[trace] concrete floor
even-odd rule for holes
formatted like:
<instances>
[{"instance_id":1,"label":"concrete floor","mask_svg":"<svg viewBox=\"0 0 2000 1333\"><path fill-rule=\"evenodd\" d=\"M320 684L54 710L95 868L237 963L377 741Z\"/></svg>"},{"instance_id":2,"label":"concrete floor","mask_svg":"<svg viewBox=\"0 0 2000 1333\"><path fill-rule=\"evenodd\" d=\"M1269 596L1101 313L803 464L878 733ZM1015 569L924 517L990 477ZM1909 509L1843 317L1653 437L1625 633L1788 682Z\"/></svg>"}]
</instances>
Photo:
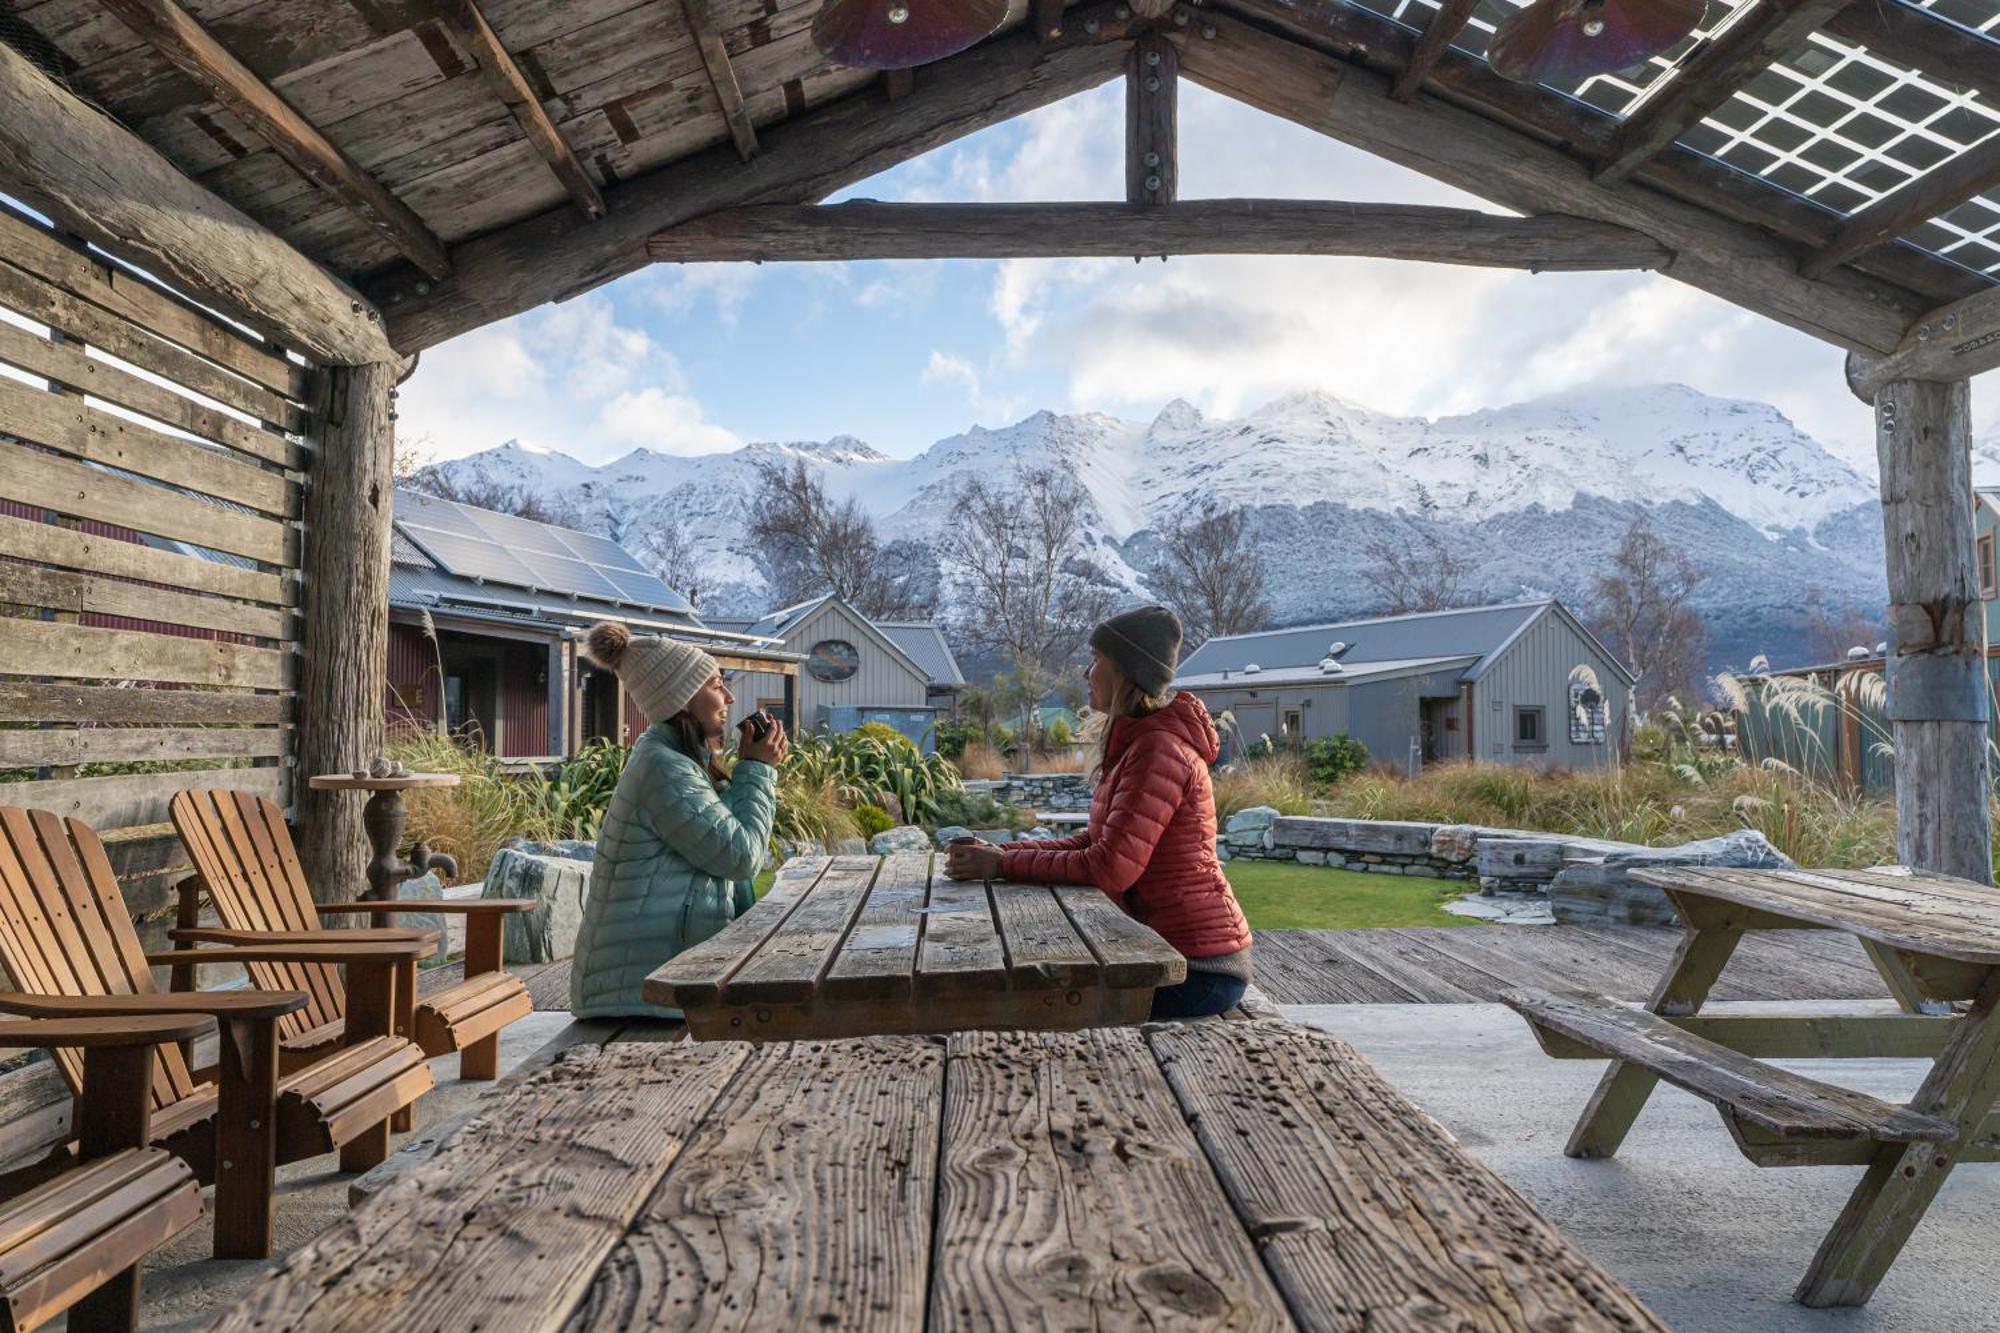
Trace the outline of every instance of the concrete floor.
<instances>
[{"instance_id":1,"label":"concrete floor","mask_svg":"<svg viewBox=\"0 0 2000 1333\"><path fill-rule=\"evenodd\" d=\"M1760 1170L1741 1158L1712 1106L1666 1085L1655 1093L1616 1160L1584 1162L1562 1156L1569 1130L1605 1066L1595 1061L1555 1061L1543 1056L1521 1018L1500 1005L1280 1005L1283 1016L1336 1034L1366 1055L1390 1082L1454 1133L1466 1148L1506 1179L1679 1333L1967 1333L2000 1329L2000 1274L1991 1257L2000 1217L2000 1164L1957 1168L1869 1305L1857 1310L1811 1310L1792 1302L1791 1293L1862 1171L1858 1166ZM1924 1062L1896 1060L1784 1061L1800 1073L1891 1099L1906 1100L1923 1076ZM1824 1004L1710 1005L1710 1011L1824 1012Z\"/></svg>"}]
</instances>

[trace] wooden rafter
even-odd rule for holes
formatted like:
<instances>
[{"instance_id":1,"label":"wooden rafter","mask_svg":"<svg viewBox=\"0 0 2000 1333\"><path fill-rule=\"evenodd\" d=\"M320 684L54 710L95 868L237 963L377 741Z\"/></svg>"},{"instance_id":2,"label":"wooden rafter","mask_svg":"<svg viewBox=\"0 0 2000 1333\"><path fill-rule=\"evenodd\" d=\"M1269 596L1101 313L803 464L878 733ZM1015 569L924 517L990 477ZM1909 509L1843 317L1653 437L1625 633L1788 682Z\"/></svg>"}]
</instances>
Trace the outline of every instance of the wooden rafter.
<instances>
[{"instance_id":1,"label":"wooden rafter","mask_svg":"<svg viewBox=\"0 0 2000 1333\"><path fill-rule=\"evenodd\" d=\"M1388 98L1388 78L1212 11L1199 37L1184 41L1181 70L1191 80L1501 205L1528 213L1558 212L1612 223L1651 235L1675 254L1662 272L1699 289L1846 348L1878 355L1894 347L1902 335L1908 294L1849 279L1813 281L1799 277L1792 251L1758 230L1646 188L1595 184L1562 149L1435 97L1402 104Z\"/></svg>"},{"instance_id":2,"label":"wooden rafter","mask_svg":"<svg viewBox=\"0 0 2000 1333\"><path fill-rule=\"evenodd\" d=\"M143 39L202 86L312 182L341 201L433 279L447 276L452 268L444 245L416 213L372 177L215 39L174 0L105 0L105 5Z\"/></svg>"},{"instance_id":3,"label":"wooden rafter","mask_svg":"<svg viewBox=\"0 0 2000 1333\"><path fill-rule=\"evenodd\" d=\"M1824 27L1829 35L1862 46L1891 61L1917 69L1943 83L1975 91L1993 103L2000 104L2000 44L1899 0L1864 0L1841 9Z\"/></svg>"},{"instance_id":4,"label":"wooden rafter","mask_svg":"<svg viewBox=\"0 0 2000 1333\"><path fill-rule=\"evenodd\" d=\"M1128 203L1158 205L1171 204L1177 197L1177 91L1178 49L1162 35L1148 34L1135 41L1129 54L1126 81L1126 183Z\"/></svg>"},{"instance_id":5,"label":"wooden rafter","mask_svg":"<svg viewBox=\"0 0 2000 1333\"><path fill-rule=\"evenodd\" d=\"M1031 17L1038 40L1049 41L1061 37L1063 33L1063 22L1064 0L1031 0Z\"/></svg>"},{"instance_id":6,"label":"wooden rafter","mask_svg":"<svg viewBox=\"0 0 2000 1333\"><path fill-rule=\"evenodd\" d=\"M1800 271L1808 277L1820 276L1857 255L1882 244L2000 184L2000 134L1996 134L1851 214L1832 241L1805 259Z\"/></svg>"},{"instance_id":7,"label":"wooden rafter","mask_svg":"<svg viewBox=\"0 0 2000 1333\"><path fill-rule=\"evenodd\" d=\"M953 258L1102 257L1213 254L1288 254L1362 256L1543 271L1625 270L1662 267L1672 256L1659 242L1628 228L1563 216L1519 218L1455 208L1275 199L1206 199L1173 203L904 204L857 201L828 206L758 206L703 215L652 236L647 247L651 259L668 262L763 261L836 261Z\"/></svg>"},{"instance_id":8,"label":"wooden rafter","mask_svg":"<svg viewBox=\"0 0 2000 1333\"><path fill-rule=\"evenodd\" d=\"M601 218L606 210L600 191L554 123L514 59L494 31L475 0L438 0L440 12L475 58L495 92L507 106L528 139L587 218Z\"/></svg>"},{"instance_id":9,"label":"wooden rafter","mask_svg":"<svg viewBox=\"0 0 2000 1333\"><path fill-rule=\"evenodd\" d=\"M146 269L203 293L205 300L280 341L329 362L364 363L393 357L377 311L354 292L258 223L186 176L158 152L107 116L58 86L25 57L0 42L0 189L24 199L72 231Z\"/></svg>"},{"instance_id":10,"label":"wooden rafter","mask_svg":"<svg viewBox=\"0 0 2000 1333\"><path fill-rule=\"evenodd\" d=\"M694 216L753 203L809 203L946 143L1119 77L1134 22L1106 4L1070 12L1064 38L1044 44L1023 28L932 65L906 96L891 104L871 89L790 118L747 168L729 151L703 153L632 178L605 191L609 212L601 222L584 225L564 206L499 229L453 248L454 275L419 293L417 272L401 267L365 284L382 305L392 339L402 351L413 352L535 306L576 294L644 265L646 236Z\"/></svg>"},{"instance_id":11,"label":"wooden rafter","mask_svg":"<svg viewBox=\"0 0 2000 1333\"><path fill-rule=\"evenodd\" d=\"M681 0L684 17L698 49L739 157L747 163L759 150L758 138L741 88L709 0Z\"/></svg>"},{"instance_id":12,"label":"wooden rafter","mask_svg":"<svg viewBox=\"0 0 2000 1333\"><path fill-rule=\"evenodd\" d=\"M1482 0L1446 0L1424 31L1408 64L1393 82L1390 95L1397 101L1406 102L1413 97L1445 52L1449 44L1468 24Z\"/></svg>"},{"instance_id":13,"label":"wooden rafter","mask_svg":"<svg viewBox=\"0 0 2000 1333\"><path fill-rule=\"evenodd\" d=\"M1597 180L1609 182L1628 178L1640 163L1662 150L1727 101L1747 79L1804 46L1812 33L1855 0L1759 0L1750 10L1715 37L1696 46L1623 123L1609 153L1596 169Z\"/></svg>"}]
</instances>

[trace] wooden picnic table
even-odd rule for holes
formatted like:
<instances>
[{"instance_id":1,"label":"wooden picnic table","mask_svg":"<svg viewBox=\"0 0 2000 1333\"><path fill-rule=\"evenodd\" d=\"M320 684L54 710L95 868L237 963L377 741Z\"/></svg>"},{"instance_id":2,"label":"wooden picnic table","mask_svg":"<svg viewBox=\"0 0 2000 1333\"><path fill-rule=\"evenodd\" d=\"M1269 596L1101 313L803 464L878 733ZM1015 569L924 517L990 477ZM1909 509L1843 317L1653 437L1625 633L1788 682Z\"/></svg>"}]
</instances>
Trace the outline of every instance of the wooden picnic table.
<instances>
[{"instance_id":1,"label":"wooden picnic table","mask_svg":"<svg viewBox=\"0 0 2000 1333\"><path fill-rule=\"evenodd\" d=\"M943 876L943 857L909 851L890 855L795 858L782 866L767 896L717 935L675 957L647 978L642 991L650 1003L681 1009L696 1040L784 1040L966 1030L975 1028L1072 1029L1144 1022L1155 988L1184 980L1187 966L1179 953L1094 887L958 882Z\"/></svg>"},{"instance_id":2,"label":"wooden picnic table","mask_svg":"<svg viewBox=\"0 0 2000 1333\"><path fill-rule=\"evenodd\" d=\"M398 1330L857 1329L1264 1329L1663 1330L1663 1324L1339 1040L1279 1021L1213 1021L1079 1032L986 1032L795 1043L618 1044L580 1048L516 1088L419 1167L296 1252L215 1326L219 1330Z\"/></svg>"},{"instance_id":3,"label":"wooden picnic table","mask_svg":"<svg viewBox=\"0 0 2000 1333\"><path fill-rule=\"evenodd\" d=\"M1672 867L1634 872L1667 894L1688 932L1645 1010L1589 994L1524 991L1503 997L1531 1022L1547 1054L1559 1058L1613 1058L1565 1148L1570 1157L1613 1156L1659 1080L1715 1103L1742 1153L1759 1166L1862 1165L1868 1167L1794 1293L1807 1306L1861 1305L1868 1300L1956 1164L2000 1159L2000 1021L2000 889L1963 880L1904 871L1749 870ZM1746 931L1840 930L1858 936L1903 1012L1804 1017L1701 1014L1710 990ZM1778 1069L1768 1058L1902 1057L1930 1060L1932 1068L1905 1106Z\"/></svg>"}]
</instances>

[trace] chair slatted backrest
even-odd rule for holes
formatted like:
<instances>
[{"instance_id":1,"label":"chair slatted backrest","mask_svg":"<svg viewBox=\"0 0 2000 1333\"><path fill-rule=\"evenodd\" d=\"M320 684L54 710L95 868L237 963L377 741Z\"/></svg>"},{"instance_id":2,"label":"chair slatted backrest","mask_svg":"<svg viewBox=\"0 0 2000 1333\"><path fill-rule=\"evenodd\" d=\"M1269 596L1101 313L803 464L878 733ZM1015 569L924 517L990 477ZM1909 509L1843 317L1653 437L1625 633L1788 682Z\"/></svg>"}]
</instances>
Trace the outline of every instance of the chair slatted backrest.
<instances>
[{"instance_id":1,"label":"chair slatted backrest","mask_svg":"<svg viewBox=\"0 0 2000 1333\"><path fill-rule=\"evenodd\" d=\"M158 991L102 842L87 824L43 810L0 807L0 958L19 991L57 997L152 994ZM179 1049L170 1043L158 1046L153 1075L153 1105L158 1111L190 1095L195 1086ZM82 1060L78 1051L62 1049L54 1055L73 1093L81 1088Z\"/></svg>"},{"instance_id":2,"label":"chair slatted backrest","mask_svg":"<svg viewBox=\"0 0 2000 1333\"><path fill-rule=\"evenodd\" d=\"M232 930L287 932L324 930L281 811L273 802L249 793L220 788L179 792L170 802L170 817L210 895L223 926ZM301 991L311 997L307 1008L280 1018L279 1033L288 1038L344 1017L344 990L335 965L323 963L253 963L246 966L258 988Z\"/></svg>"}]
</instances>

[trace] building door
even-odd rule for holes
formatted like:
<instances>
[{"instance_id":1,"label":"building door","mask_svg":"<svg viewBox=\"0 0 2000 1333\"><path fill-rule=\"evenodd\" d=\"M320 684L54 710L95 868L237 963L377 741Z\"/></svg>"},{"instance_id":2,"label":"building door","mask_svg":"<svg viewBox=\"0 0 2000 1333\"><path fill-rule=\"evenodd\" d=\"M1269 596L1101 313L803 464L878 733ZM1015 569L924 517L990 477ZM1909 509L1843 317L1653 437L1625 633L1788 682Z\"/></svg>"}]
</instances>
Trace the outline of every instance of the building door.
<instances>
[{"instance_id":1,"label":"building door","mask_svg":"<svg viewBox=\"0 0 2000 1333\"><path fill-rule=\"evenodd\" d=\"M491 657L467 657L456 660L447 657L444 691L449 732L462 741L497 753L497 671Z\"/></svg>"},{"instance_id":2,"label":"building door","mask_svg":"<svg viewBox=\"0 0 2000 1333\"><path fill-rule=\"evenodd\" d=\"M1445 726L1444 716L1455 701L1446 699L1421 699L1420 704L1420 744L1422 761L1426 764L1436 763L1441 757L1441 748Z\"/></svg>"},{"instance_id":3,"label":"building door","mask_svg":"<svg viewBox=\"0 0 2000 1333\"><path fill-rule=\"evenodd\" d=\"M619 741L621 721L618 714L619 691L617 678L610 671L586 667L584 674L580 712L581 730L580 742L584 744L600 740Z\"/></svg>"}]
</instances>

